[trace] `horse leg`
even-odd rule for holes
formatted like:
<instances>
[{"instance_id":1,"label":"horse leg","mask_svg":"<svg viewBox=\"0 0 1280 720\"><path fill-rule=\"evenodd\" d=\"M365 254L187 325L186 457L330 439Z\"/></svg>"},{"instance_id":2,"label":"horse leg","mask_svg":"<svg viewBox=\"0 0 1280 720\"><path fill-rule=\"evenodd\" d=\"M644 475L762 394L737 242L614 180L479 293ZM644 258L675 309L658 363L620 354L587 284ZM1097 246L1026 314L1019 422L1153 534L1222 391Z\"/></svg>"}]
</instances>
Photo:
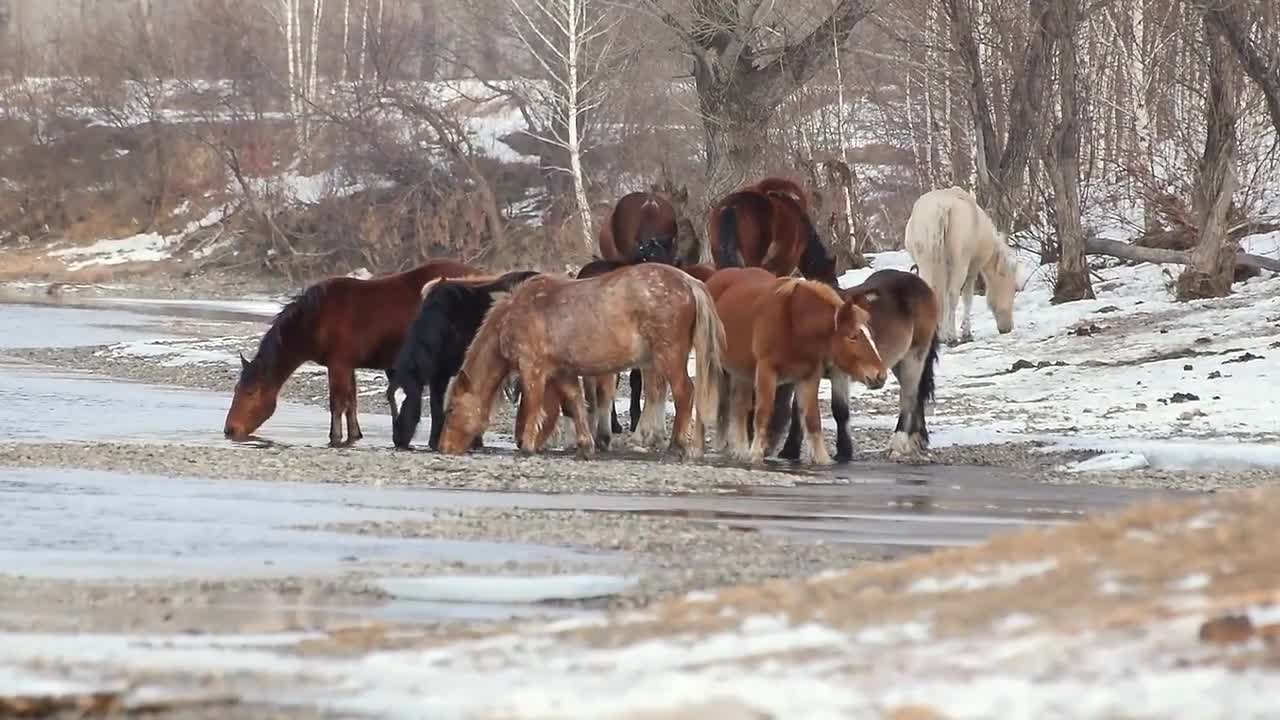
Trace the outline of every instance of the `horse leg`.
<instances>
[{"instance_id":1,"label":"horse leg","mask_svg":"<svg viewBox=\"0 0 1280 720\"><path fill-rule=\"evenodd\" d=\"M812 462L816 465L830 465L833 461L827 449L821 427L820 408L818 396L821 377L820 373L813 378L797 383L797 398L802 406L803 412L806 438L810 447Z\"/></svg>"},{"instance_id":2,"label":"horse leg","mask_svg":"<svg viewBox=\"0 0 1280 720\"><path fill-rule=\"evenodd\" d=\"M357 385L354 370L349 372L349 399L347 403L345 412L347 432L347 444L349 445L362 438L363 434L359 425L357 408L358 402Z\"/></svg>"},{"instance_id":3,"label":"horse leg","mask_svg":"<svg viewBox=\"0 0 1280 720\"><path fill-rule=\"evenodd\" d=\"M899 406L900 410L896 427L890 443L889 457L893 459L908 458L921 455L925 449L927 434L922 404L919 395L920 380L927 360L918 353L911 350L893 369L900 388Z\"/></svg>"},{"instance_id":4,"label":"horse leg","mask_svg":"<svg viewBox=\"0 0 1280 720\"><path fill-rule=\"evenodd\" d=\"M728 372L721 371L718 377L705 379L709 382L719 382L719 396L716 432L713 447L717 452L724 452L729 446L729 430L731 426L732 408L732 379Z\"/></svg>"},{"instance_id":5,"label":"horse leg","mask_svg":"<svg viewBox=\"0 0 1280 720\"><path fill-rule=\"evenodd\" d=\"M950 272L944 267L936 267L934 262L926 262L920 266L920 275L935 293L940 303L940 316L937 333L940 341L949 345L954 345L955 335L955 312L956 296L952 291ZM953 286L958 293L959 285Z\"/></svg>"},{"instance_id":6,"label":"horse leg","mask_svg":"<svg viewBox=\"0 0 1280 720\"><path fill-rule=\"evenodd\" d=\"M587 421L587 412L581 386L576 376L557 375L549 381L573 409L573 421L577 438L577 459L582 460L590 459L594 453L593 441Z\"/></svg>"},{"instance_id":7,"label":"horse leg","mask_svg":"<svg viewBox=\"0 0 1280 720\"><path fill-rule=\"evenodd\" d=\"M535 451L540 452L544 451L552 435L557 431L559 424L559 419L564 403L564 398L557 385L552 383L547 385L542 410L543 423L538 436L538 443Z\"/></svg>"},{"instance_id":8,"label":"horse leg","mask_svg":"<svg viewBox=\"0 0 1280 720\"><path fill-rule=\"evenodd\" d=\"M794 384L779 386L775 396L774 413L769 434L769 450L775 446L781 433L783 421L787 423L787 435L778 456L783 459L799 461L801 452L802 426Z\"/></svg>"},{"instance_id":9,"label":"horse leg","mask_svg":"<svg viewBox=\"0 0 1280 720\"><path fill-rule=\"evenodd\" d=\"M847 462L852 459L854 448L849 426L850 414L849 392L850 380L848 376L833 367L829 375L831 390L831 404L832 414L836 427L836 440L837 448L835 460L839 462Z\"/></svg>"},{"instance_id":10,"label":"horse leg","mask_svg":"<svg viewBox=\"0 0 1280 720\"><path fill-rule=\"evenodd\" d=\"M641 404L641 397L643 390L643 382L640 368L632 368L629 377L630 384L629 415L630 426L634 432L642 411Z\"/></svg>"},{"instance_id":11,"label":"horse leg","mask_svg":"<svg viewBox=\"0 0 1280 720\"><path fill-rule=\"evenodd\" d=\"M749 453L749 462L754 465L763 465L768 428L773 414L773 409L777 388L777 375L771 367L764 363L759 363L756 367L754 389L755 393L754 436Z\"/></svg>"},{"instance_id":12,"label":"horse leg","mask_svg":"<svg viewBox=\"0 0 1280 720\"><path fill-rule=\"evenodd\" d=\"M444 400L450 379L446 374L432 377L429 383L429 404L431 419L428 446L433 450L438 450L440 437L445 423L445 411ZM477 440L481 439L478 435Z\"/></svg>"},{"instance_id":13,"label":"horse leg","mask_svg":"<svg viewBox=\"0 0 1280 720\"><path fill-rule=\"evenodd\" d=\"M749 437L746 425L747 416L751 409L753 388L751 382L737 377L732 377L730 381L731 389L731 400L728 415L727 443L729 452L735 459L744 461L749 458Z\"/></svg>"},{"instance_id":14,"label":"horse leg","mask_svg":"<svg viewBox=\"0 0 1280 720\"><path fill-rule=\"evenodd\" d=\"M618 375L611 375L596 384L596 397L597 407L593 418L595 428L594 437L596 450L607 451L611 443L613 414L604 412L606 407L616 411L614 402Z\"/></svg>"},{"instance_id":15,"label":"horse leg","mask_svg":"<svg viewBox=\"0 0 1280 720\"><path fill-rule=\"evenodd\" d=\"M343 447L342 421L347 400L352 391L347 387L349 371L334 367L328 367L330 423L329 442L330 447Z\"/></svg>"},{"instance_id":16,"label":"horse leg","mask_svg":"<svg viewBox=\"0 0 1280 720\"><path fill-rule=\"evenodd\" d=\"M651 381L644 384L643 390L645 395L643 407L633 437L633 443L645 449L654 448L661 440L665 427L667 388L666 379L656 373L651 373Z\"/></svg>"},{"instance_id":17,"label":"horse leg","mask_svg":"<svg viewBox=\"0 0 1280 720\"><path fill-rule=\"evenodd\" d=\"M393 371L389 369L384 370L388 383L385 396L389 406L393 425L394 425L399 414L399 410L396 398L396 391L400 386L395 382Z\"/></svg>"},{"instance_id":18,"label":"horse leg","mask_svg":"<svg viewBox=\"0 0 1280 720\"><path fill-rule=\"evenodd\" d=\"M685 355L677 357L667 357L654 364L654 369L660 371L652 376L662 375L670 387L675 407L675 417L668 450L682 460L687 459L690 455L690 448L688 442L691 428L693 400L693 383L688 375L687 364L688 353L686 348Z\"/></svg>"},{"instance_id":19,"label":"horse leg","mask_svg":"<svg viewBox=\"0 0 1280 720\"><path fill-rule=\"evenodd\" d=\"M521 391L521 400L518 414L523 418L522 427L518 428L517 444L519 452L526 455L532 454L537 446L537 438L542 425L547 419L541 416L547 378L543 373L521 367L520 371ZM585 416L585 407L575 409L577 414ZM576 395L581 400L581 391Z\"/></svg>"},{"instance_id":20,"label":"horse leg","mask_svg":"<svg viewBox=\"0 0 1280 720\"><path fill-rule=\"evenodd\" d=\"M972 342L973 338L971 323L971 306L978 274L971 271L964 279L961 288L961 311L960 330L958 344Z\"/></svg>"}]
</instances>

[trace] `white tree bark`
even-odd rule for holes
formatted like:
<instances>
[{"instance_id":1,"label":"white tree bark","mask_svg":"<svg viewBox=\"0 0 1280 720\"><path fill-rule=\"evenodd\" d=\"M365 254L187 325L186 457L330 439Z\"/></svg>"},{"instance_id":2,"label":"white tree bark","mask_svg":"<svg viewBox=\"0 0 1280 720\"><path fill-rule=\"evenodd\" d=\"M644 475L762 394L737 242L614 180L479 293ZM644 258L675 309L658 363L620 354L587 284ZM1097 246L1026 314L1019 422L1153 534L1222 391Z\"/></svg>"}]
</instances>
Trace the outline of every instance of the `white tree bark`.
<instances>
[{"instance_id":1,"label":"white tree bark","mask_svg":"<svg viewBox=\"0 0 1280 720\"><path fill-rule=\"evenodd\" d=\"M362 19L359 52L360 65L359 74L359 79L364 81L367 62L367 51L368 45L367 40L370 16L369 7L370 0L364 0L364 5Z\"/></svg>"},{"instance_id":2,"label":"white tree bark","mask_svg":"<svg viewBox=\"0 0 1280 720\"><path fill-rule=\"evenodd\" d=\"M307 99L314 101L317 96L318 84L318 71L319 41L322 25L324 5L323 0L313 0L312 9L308 65L307 90Z\"/></svg>"},{"instance_id":3,"label":"white tree bark","mask_svg":"<svg viewBox=\"0 0 1280 720\"><path fill-rule=\"evenodd\" d=\"M839 36L834 34L832 38L834 67L836 77L838 114L837 115L837 133L841 154L841 158L846 168L851 168L848 150L850 142L846 132L846 124L845 120L846 108ZM853 187L847 186L843 188L845 221L849 232L847 240L852 254L856 257L861 251L859 238L855 229L852 197Z\"/></svg>"},{"instance_id":4,"label":"white tree bark","mask_svg":"<svg viewBox=\"0 0 1280 720\"><path fill-rule=\"evenodd\" d=\"M351 0L344 0L343 17L343 28L342 51L343 57L341 73L341 82L345 83L348 79L350 66L350 10Z\"/></svg>"},{"instance_id":5,"label":"white tree bark","mask_svg":"<svg viewBox=\"0 0 1280 720\"><path fill-rule=\"evenodd\" d=\"M582 156L585 150L586 129L582 122L584 115L596 109L603 100L603 90L600 86L614 24L606 21L604 13L593 12L592 0L509 0L515 13L513 20L514 30L543 74L547 89L541 98L542 112L550 117L544 125L553 129L548 136L534 136L540 141L562 148L567 156L568 168L557 168L570 174L582 241L586 248L594 246L595 238Z\"/></svg>"}]
</instances>

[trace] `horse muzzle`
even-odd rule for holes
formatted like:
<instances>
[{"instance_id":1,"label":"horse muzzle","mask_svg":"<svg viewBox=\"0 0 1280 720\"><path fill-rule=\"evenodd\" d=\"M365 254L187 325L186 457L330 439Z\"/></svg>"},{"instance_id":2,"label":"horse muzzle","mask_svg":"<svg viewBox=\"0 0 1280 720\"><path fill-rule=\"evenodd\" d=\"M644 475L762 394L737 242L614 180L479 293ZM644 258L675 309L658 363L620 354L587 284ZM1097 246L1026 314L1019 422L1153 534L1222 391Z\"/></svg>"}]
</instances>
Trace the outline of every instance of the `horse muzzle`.
<instances>
[{"instance_id":1,"label":"horse muzzle","mask_svg":"<svg viewBox=\"0 0 1280 720\"><path fill-rule=\"evenodd\" d=\"M882 372L877 374L868 376L863 383L870 389L877 390L883 387L887 380L887 373Z\"/></svg>"}]
</instances>

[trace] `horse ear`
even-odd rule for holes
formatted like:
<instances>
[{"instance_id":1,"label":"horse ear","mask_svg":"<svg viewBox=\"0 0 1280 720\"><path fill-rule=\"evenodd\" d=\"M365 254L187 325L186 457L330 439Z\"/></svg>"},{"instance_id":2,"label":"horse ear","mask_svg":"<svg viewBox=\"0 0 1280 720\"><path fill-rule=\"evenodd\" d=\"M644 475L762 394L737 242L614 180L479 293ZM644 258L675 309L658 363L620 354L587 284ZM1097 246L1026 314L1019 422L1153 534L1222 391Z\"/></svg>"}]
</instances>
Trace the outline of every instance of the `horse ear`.
<instances>
[{"instance_id":1,"label":"horse ear","mask_svg":"<svg viewBox=\"0 0 1280 720\"><path fill-rule=\"evenodd\" d=\"M239 352L239 358L242 365L242 369L246 369L249 365L249 361L244 357L243 352Z\"/></svg>"}]
</instances>

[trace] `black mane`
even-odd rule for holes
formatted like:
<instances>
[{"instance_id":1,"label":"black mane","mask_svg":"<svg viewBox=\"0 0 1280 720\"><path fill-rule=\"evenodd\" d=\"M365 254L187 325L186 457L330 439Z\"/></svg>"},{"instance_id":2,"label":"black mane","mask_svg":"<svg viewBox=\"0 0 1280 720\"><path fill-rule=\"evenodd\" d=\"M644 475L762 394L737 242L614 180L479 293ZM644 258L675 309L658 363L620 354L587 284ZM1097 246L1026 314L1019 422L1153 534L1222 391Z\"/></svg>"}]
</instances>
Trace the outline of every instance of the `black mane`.
<instances>
[{"instance_id":1,"label":"black mane","mask_svg":"<svg viewBox=\"0 0 1280 720\"><path fill-rule=\"evenodd\" d=\"M282 349L287 337L291 339L296 337L298 330L308 322L309 318L313 317L323 298L325 289L324 283L318 283L307 288L301 293L292 297L288 303L275 315L269 328L260 341L258 349L253 359L242 365L240 384L253 384L268 376L275 370Z\"/></svg>"}]
</instances>

